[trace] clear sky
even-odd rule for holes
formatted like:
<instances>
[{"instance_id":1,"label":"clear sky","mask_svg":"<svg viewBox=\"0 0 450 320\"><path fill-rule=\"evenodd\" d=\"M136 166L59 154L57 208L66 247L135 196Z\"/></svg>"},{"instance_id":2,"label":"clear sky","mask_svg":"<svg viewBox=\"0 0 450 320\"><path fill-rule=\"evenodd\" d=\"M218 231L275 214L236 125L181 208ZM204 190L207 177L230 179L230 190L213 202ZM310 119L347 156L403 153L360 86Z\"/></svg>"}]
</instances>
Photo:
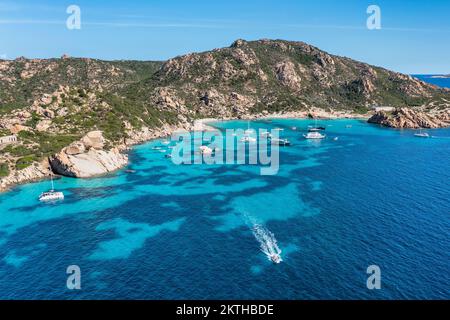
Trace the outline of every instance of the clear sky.
<instances>
[{"instance_id":1,"label":"clear sky","mask_svg":"<svg viewBox=\"0 0 450 320\"><path fill-rule=\"evenodd\" d=\"M405 73L450 73L450 0L311 0L307 1L299 0L136 0L121 1L111 0L32 1L20 0L0 0L0 58L12 59L21 56L32 58L60 57L64 52L72 56L111 59L163 60L178 55L196 51L203 51L230 45L236 39L241 38L249 40L268 38L304 41L331 53L345 56ZM382 30L367 30L367 7L372 4L378 5L381 10ZM66 29L67 7L72 4L78 5L81 10L81 30Z\"/></svg>"}]
</instances>

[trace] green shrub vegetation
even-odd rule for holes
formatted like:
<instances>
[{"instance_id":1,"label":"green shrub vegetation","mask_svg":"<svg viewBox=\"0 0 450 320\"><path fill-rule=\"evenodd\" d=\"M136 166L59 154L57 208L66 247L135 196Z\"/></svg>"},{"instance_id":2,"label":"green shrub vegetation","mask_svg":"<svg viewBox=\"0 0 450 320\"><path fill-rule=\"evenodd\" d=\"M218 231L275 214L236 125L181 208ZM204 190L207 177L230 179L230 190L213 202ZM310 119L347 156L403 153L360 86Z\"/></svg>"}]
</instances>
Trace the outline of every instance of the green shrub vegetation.
<instances>
[{"instance_id":1,"label":"green shrub vegetation","mask_svg":"<svg viewBox=\"0 0 450 320\"><path fill-rule=\"evenodd\" d=\"M0 163L0 177L5 177L9 175L9 168L8 164L4 163Z\"/></svg>"}]
</instances>

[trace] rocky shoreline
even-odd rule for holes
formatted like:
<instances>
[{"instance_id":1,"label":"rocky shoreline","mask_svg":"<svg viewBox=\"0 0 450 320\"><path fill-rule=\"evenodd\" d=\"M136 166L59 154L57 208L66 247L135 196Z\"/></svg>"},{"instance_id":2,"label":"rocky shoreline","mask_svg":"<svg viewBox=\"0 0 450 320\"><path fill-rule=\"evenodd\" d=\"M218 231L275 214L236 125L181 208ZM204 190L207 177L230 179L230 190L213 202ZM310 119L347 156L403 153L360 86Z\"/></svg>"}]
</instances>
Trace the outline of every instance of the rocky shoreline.
<instances>
[{"instance_id":1,"label":"rocky shoreline","mask_svg":"<svg viewBox=\"0 0 450 320\"><path fill-rule=\"evenodd\" d=\"M128 132L131 137L109 150L104 150L105 144L105 140L101 131L94 131L90 132L79 141L74 142L68 146L64 148L58 153L38 163L34 163L30 166L24 169L11 172L8 176L0 179L0 192L5 192L18 185L47 179L53 174L77 178L90 178L110 173L120 169L128 165L128 156L126 153L132 146L144 143L152 140L170 136L174 131L182 129L187 130L192 130L194 126L187 123L181 123L177 126L164 125L160 128L156 129L143 128L142 130L135 130ZM206 125L204 130L209 130Z\"/></svg>"},{"instance_id":2,"label":"rocky shoreline","mask_svg":"<svg viewBox=\"0 0 450 320\"><path fill-rule=\"evenodd\" d=\"M434 129L448 127L450 126L450 111L442 111L433 113L427 112L427 113L407 108L400 108L390 112L381 111L374 114L368 121L370 123L378 124L383 126L400 129L404 128L415 129L423 128L430 129Z\"/></svg>"}]
</instances>

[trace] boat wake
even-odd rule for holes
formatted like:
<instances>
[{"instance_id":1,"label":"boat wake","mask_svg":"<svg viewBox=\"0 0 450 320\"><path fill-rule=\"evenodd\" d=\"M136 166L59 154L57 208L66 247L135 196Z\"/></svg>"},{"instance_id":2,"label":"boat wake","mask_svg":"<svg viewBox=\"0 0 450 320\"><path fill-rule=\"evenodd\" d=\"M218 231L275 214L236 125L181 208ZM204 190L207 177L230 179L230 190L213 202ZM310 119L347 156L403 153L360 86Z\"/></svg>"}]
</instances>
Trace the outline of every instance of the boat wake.
<instances>
[{"instance_id":1,"label":"boat wake","mask_svg":"<svg viewBox=\"0 0 450 320\"><path fill-rule=\"evenodd\" d=\"M254 235L256 239L260 244L260 248L262 252L266 255L269 260L273 262L278 264L282 261L281 256L281 250L278 246L277 241L273 233L263 226L258 224L255 224L252 229Z\"/></svg>"}]
</instances>

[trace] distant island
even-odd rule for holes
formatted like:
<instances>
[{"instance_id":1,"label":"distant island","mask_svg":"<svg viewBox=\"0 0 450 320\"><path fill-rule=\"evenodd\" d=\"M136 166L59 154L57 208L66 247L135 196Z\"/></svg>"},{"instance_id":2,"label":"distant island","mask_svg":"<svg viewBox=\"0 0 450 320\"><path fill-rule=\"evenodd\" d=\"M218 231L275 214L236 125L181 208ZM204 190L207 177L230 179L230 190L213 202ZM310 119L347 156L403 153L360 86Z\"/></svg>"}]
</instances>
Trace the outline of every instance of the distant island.
<instances>
[{"instance_id":1,"label":"distant island","mask_svg":"<svg viewBox=\"0 0 450 320\"><path fill-rule=\"evenodd\" d=\"M432 78L446 79L450 78L450 74L448 75L434 75L430 77Z\"/></svg>"},{"instance_id":2,"label":"distant island","mask_svg":"<svg viewBox=\"0 0 450 320\"><path fill-rule=\"evenodd\" d=\"M237 40L229 47L201 53L192 53L165 61L107 61L85 58L72 58L66 55L58 59L30 59L0 60L0 189L19 183L48 176L50 172L76 177L85 177L109 172L126 164L127 160L122 151L132 145L169 134L177 128L192 129L195 120L205 118L227 119L265 117L272 115L282 116L288 114L316 116L320 114L371 117L371 122L394 127L441 127L450 125L450 90L434 86L407 75L327 53L306 43L264 39L256 41ZM383 106L400 111L377 110L377 106Z\"/></svg>"}]
</instances>

